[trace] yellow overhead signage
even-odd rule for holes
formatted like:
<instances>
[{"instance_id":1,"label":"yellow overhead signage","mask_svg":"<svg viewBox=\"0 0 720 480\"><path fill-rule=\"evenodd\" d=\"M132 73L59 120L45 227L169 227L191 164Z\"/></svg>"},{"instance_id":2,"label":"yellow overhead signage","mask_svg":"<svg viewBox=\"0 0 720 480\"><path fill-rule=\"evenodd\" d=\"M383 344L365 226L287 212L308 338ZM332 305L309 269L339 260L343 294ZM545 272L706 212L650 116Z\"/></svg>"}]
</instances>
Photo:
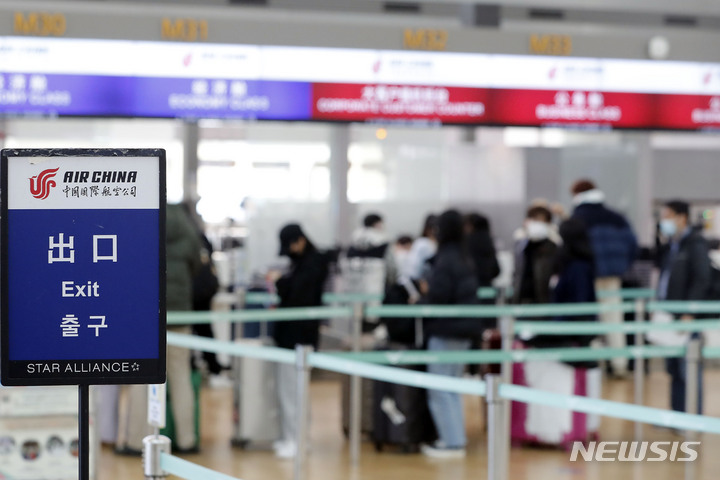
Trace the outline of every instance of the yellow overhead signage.
<instances>
[{"instance_id":1,"label":"yellow overhead signage","mask_svg":"<svg viewBox=\"0 0 720 480\"><path fill-rule=\"evenodd\" d=\"M65 16L59 13L39 12L23 12L17 11L14 15L14 33L18 35L51 36L63 36L66 31L67 24Z\"/></svg>"},{"instance_id":2,"label":"yellow overhead signage","mask_svg":"<svg viewBox=\"0 0 720 480\"><path fill-rule=\"evenodd\" d=\"M161 25L161 36L163 40L172 40L193 42L194 41L204 41L208 39L208 24L207 20L187 18L178 18L174 19L168 18L163 18Z\"/></svg>"},{"instance_id":3,"label":"yellow overhead signage","mask_svg":"<svg viewBox=\"0 0 720 480\"><path fill-rule=\"evenodd\" d=\"M442 51L446 49L448 38L448 30L430 29L425 29L421 28L417 29L411 29L409 28L404 30L403 43L403 47L407 49L420 50L427 50Z\"/></svg>"},{"instance_id":4,"label":"yellow overhead signage","mask_svg":"<svg viewBox=\"0 0 720 480\"><path fill-rule=\"evenodd\" d=\"M529 43L529 49L530 53L544 55L553 55L564 56L572 54L572 39L570 35L548 34L534 34L530 36Z\"/></svg>"}]
</instances>

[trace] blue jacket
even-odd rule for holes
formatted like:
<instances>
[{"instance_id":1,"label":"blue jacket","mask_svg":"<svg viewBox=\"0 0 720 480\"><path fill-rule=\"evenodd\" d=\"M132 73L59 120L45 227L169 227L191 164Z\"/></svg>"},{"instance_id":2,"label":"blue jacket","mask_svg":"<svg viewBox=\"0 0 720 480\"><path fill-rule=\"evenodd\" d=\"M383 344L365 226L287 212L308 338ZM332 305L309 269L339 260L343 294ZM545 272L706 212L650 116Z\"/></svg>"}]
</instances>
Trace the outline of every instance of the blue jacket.
<instances>
[{"instance_id":1,"label":"blue jacket","mask_svg":"<svg viewBox=\"0 0 720 480\"><path fill-rule=\"evenodd\" d=\"M572 217L581 220L587 227L595 259L595 277L622 276L627 272L635 258L638 250L637 240L633 231L626 219L619 214L607 208L602 204L587 203L577 206L574 211Z\"/></svg>"}]
</instances>

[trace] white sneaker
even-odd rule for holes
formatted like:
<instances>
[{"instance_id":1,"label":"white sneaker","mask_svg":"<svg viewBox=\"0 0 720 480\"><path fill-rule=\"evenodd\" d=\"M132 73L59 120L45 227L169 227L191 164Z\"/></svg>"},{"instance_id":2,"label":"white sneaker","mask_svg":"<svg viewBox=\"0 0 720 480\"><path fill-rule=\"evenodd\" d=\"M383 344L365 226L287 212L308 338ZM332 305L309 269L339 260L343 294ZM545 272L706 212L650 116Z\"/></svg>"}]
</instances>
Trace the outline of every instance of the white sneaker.
<instances>
[{"instance_id":1,"label":"white sneaker","mask_svg":"<svg viewBox=\"0 0 720 480\"><path fill-rule=\"evenodd\" d=\"M278 444L276 448L274 444L274 450L276 457L283 459L293 459L297 454L297 446L295 442L291 441L280 441L282 442L277 442Z\"/></svg>"},{"instance_id":2,"label":"white sneaker","mask_svg":"<svg viewBox=\"0 0 720 480\"><path fill-rule=\"evenodd\" d=\"M465 448L449 448L441 446L436 443L432 445L423 444L421 447L421 452L426 456L430 458L443 459L456 459L465 458L466 454Z\"/></svg>"}]
</instances>

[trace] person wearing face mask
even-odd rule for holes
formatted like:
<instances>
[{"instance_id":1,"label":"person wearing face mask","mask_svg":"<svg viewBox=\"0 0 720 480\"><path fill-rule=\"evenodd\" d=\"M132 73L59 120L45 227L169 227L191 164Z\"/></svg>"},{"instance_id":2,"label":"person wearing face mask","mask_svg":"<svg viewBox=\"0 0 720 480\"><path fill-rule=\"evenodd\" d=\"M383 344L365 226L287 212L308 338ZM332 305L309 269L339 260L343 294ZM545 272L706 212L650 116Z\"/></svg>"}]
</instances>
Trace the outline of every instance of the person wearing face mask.
<instances>
[{"instance_id":1,"label":"person wearing face mask","mask_svg":"<svg viewBox=\"0 0 720 480\"><path fill-rule=\"evenodd\" d=\"M518 304L539 303L550 303L551 297L550 280L553 274L553 268L557 247L560 242L559 238L552 223L552 214L546 206L536 205L528 209L524 223L523 229L516 233L514 286L513 301Z\"/></svg>"},{"instance_id":2,"label":"person wearing face mask","mask_svg":"<svg viewBox=\"0 0 720 480\"><path fill-rule=\"evenodd\" d=\"M661 270L657 293L658 300L706 300L711 286L711 268L708 243L701 233L701 227L693 227L689 221L689 206L686 202L675 200L666 203L661 212L660 231L666 242L661 254ZM667 370L671 377L671 408L677 411L685 411L686 372L683 358L668 358L666 362ZM699 371L698 413L702 412L702 362ZM692 321L694 316L686 314L681 317L681 321Z\"/></svg>"},{"instance_id":3,"label":"person wearing face mask","mask_svg":"<svg viewBox=\"0 0 720 480\"><path fill-rule=\"evenodd\" d=\"M638 252L637 238L627 220L620 214L606 207L604 193L590 180L582 179L575 182L571 189L574 208L571 218L582 222L587 228L594 256L595 268L595 289L607 293L599 298L602 303L620 303L621 299L618 293L622 284L622 277L630 268ZM628 369L628 358L613 358L610 363L612 374L618 377L626 376ZM626 335L620 331L606 335L606 343L613 348L624 348L626 344ZM600 316L601 322L618 324L623 322L623 312L619 311L601 312ZM613 291L618 295L606 295Z\"/></svg>"},{"instance_id":4,"label":"person wearing face mask","mask_svg":"<svg viewBox=\"0 0 720 480\"><path fill-rule=\"evenodd\" d=\"M293 223L284 226L280 232L280 255L289 257L291 261L290 270L276 281L276 290L280 299L279 308L322 306L323 288L328 275L328 257L317 249L305 234L299 225ZM296 435L298 413L296 409L296 374L294 365L278 364L277 387L280 409L282 439L274 444L275 454L281 458L292 458L297 454ZM309 319L289 322L279 322L275 324L273 337L277 346L281 348L294 349L296 345L308 345L318 349L320 321Z\"/></svg>"}]
</instances>

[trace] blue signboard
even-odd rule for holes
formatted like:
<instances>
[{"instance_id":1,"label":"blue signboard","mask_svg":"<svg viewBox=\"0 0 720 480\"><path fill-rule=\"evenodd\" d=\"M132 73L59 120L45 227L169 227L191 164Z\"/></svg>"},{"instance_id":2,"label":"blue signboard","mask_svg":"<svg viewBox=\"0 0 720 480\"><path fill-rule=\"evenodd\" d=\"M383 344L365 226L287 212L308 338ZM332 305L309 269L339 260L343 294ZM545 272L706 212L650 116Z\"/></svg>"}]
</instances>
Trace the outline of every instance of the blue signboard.
<instances>
[{"instance_id":1,"label":"blue signboard","mask_svg":"<svg viewBox=\"0 0 720 480\"><path fill-rule=\"evenodd\" d=\"M207 78L182 78L24 73L5 73L0 70L0 114L19 114L86 116L212 118L245 118L271 120L310 120L312 96L311 83L303 82Z\"/></svg>"},{"instance_id":2,"label":"blue signboard","mask_svg":"<svg viewBox=\"0 0 720 480\"><path fill-rule=\"evenodd\" d=\"M1 384L8 385L163 383L165 376L165 267L164 244L165 184L165 154L163 150L9 150L2 150L2 321Z\"/></svg>"}]
</instances>

